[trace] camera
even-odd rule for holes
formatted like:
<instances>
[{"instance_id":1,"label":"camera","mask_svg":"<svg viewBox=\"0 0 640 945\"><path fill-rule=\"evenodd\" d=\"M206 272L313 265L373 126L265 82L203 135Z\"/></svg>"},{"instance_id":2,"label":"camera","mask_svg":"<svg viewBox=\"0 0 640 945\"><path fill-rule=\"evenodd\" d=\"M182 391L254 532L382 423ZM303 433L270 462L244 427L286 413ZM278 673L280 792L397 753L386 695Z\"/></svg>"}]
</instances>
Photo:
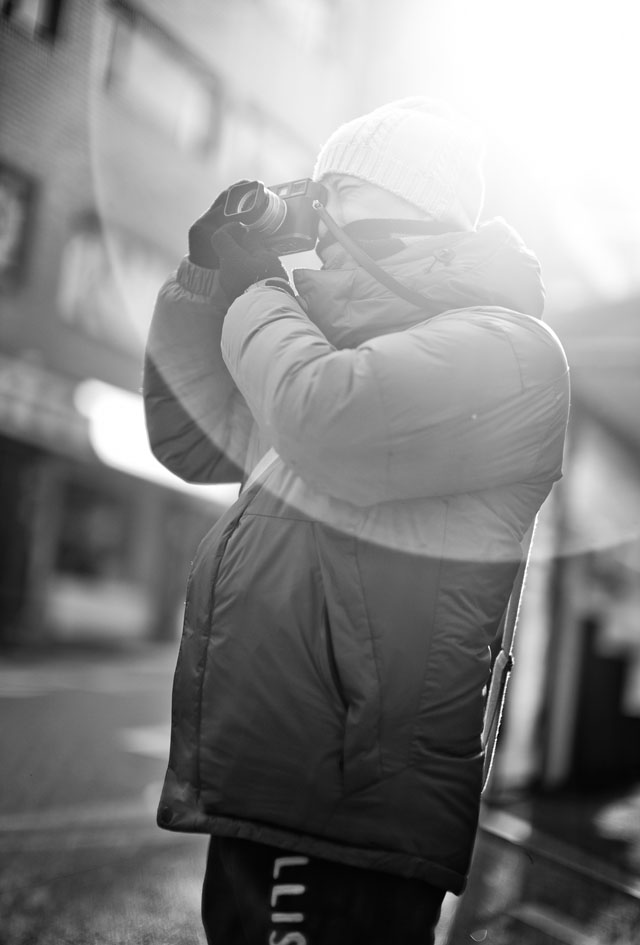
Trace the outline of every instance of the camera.
<instances>
[{"instance_id":1,"label":"camera","mask_svg":"<svg viewBox=\"0 0 640 945\"><path fill-rule=\"evenodd\" d=\"M224 209L224 215L230 221L237 221L248 229L265 237L265 243L279 256L313 249L316 245L319 217L313 207L313 201L326 202L327 192L323 185L306 178L268 186L258 180L248 181L236 184L229 189Z\"/></svg>"}]
</instances>

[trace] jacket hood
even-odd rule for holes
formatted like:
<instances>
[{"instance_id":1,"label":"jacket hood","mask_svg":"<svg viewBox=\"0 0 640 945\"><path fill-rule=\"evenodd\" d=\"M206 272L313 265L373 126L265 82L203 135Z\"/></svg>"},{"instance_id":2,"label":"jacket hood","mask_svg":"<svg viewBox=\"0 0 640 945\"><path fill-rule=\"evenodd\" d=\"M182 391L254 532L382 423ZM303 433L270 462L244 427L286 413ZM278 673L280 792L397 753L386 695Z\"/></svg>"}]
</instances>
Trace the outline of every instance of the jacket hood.
<instances>
[{"instance_id":1,"label":"jacket hood","mask_svg":"<svg viewBox=\"0 0 640 945\"><path fill-rule=\"evenodd\" d=\"M403 249L380 263L387 271L408 287L425 295L425 306L419 309L395 295L358 264L339 243L331 244L323 254L323 270L296 270L293 275L296 287L309 317L322 331L326 338L338 348L355 346L371 338L412 327L426 319L449 310L477 306L498 306L540 318L544 307L544 293L538 260L526 247L517 232L499 217L472 231L455 232L411 239Z\"/></svg>"}]
</instances>

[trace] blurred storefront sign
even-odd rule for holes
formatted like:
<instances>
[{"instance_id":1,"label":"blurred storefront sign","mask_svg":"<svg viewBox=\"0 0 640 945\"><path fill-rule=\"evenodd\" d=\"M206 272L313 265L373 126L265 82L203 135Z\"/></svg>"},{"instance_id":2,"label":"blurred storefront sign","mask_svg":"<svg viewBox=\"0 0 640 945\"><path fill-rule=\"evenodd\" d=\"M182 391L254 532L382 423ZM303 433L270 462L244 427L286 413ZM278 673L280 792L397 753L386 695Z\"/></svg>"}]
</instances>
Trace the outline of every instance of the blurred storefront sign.
<instances>
[{"instance_id":1,"label":"blurred storefront sign","mask_svg":"<svg viewBox=\"0 0 640 945\"><path fill-rule=\"evenodd\" d=\"M106 466L202 500L209 500L224 507L230 505L237 496L239 484L227 484L219 486L195 486L184 482L161 467L151 454L147 440L141 396L94 379L88 379L79 383L49 371L29 361L0 354L0 434L39 447L77 459L99 461Z\"/></svg>"},{"instance_id":2,"label":"blurred storefront sign","mask_svg":"<svg viewBox=\"0 0 640 945\"><path fill-rule=\"evenodd\" d=\"M0 433L35 445L70 454L78 458L91 458L95 456L90 444L88 420L78 412L73 403L73 394L75 386L71 381L26 360L0 355Z\"/></svg>"}]
</instances>

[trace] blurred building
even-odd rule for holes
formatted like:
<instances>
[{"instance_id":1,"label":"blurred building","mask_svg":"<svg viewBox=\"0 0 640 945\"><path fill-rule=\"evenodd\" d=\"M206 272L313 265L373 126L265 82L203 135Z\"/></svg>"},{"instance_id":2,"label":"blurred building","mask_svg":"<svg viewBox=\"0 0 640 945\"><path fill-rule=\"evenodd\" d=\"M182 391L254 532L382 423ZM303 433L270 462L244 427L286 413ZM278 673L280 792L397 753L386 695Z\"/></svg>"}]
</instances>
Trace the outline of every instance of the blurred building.
<instances>
[{"instance_id":1,"label":"blurred building","mask_svg":"<svg viewBox=\"0 0 640 945\"><path fill-rule=\"evenodd\" d=\"M284 0L173 3L147 0L9 0L0 6L0 501L0 641L84 638L161 638L176 634L189 559L198 541L219 514L226 496L194 487L190 493L168 480L162 485L146 449L139 394L144 340L157 289L185 252L187 227L226 184L245 176L277 181L307 174L320 141L350 107L339 43L335 41L335 17L340 13L343 42L359 6L316 0L302 5Z\"/></svg>"},{"instance_id":2,"label":"blurred building","mask_svg":"<svg viewBox=\"0 0 640 945\"><path fill-rule=\"evenodd\" d=\"M509 694L499 781L507 788L537 784L546 789L569 787L606 789L639 781L640 773L640 421L637 408L640 392L640 299L634 295L556 313L553 324L564 342L572 372L572 407L564 477L541 512L517 639L516 668Z\"/></svg>"}]
</instances>

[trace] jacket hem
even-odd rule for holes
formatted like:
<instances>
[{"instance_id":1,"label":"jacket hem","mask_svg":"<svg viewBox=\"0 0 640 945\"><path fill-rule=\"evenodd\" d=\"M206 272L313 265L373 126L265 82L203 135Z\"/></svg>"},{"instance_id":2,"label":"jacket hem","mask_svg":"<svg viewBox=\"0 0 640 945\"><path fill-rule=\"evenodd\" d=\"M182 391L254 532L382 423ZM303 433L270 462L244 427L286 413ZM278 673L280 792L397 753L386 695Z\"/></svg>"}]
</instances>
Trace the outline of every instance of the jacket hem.
<instances>
[{"instance_id":1,"label":"jacket hem","mask_svg":"<svg viewBox=\"0 0 640 945\"><path fill-rule=\"evenodd\" d=\"M466 883L466 876L454 870L429 861L421 857L402 852L356 846L269 825L222 816L207 816L202 814L196 818L181 819L176 815L169 824L159 818L158 823L161 828L179 832L191 832L243 839L281 848L290 852L331 860L355 867L389 873L423 881L457 895L463 893Z\"/></svg>"}]
</instances>

